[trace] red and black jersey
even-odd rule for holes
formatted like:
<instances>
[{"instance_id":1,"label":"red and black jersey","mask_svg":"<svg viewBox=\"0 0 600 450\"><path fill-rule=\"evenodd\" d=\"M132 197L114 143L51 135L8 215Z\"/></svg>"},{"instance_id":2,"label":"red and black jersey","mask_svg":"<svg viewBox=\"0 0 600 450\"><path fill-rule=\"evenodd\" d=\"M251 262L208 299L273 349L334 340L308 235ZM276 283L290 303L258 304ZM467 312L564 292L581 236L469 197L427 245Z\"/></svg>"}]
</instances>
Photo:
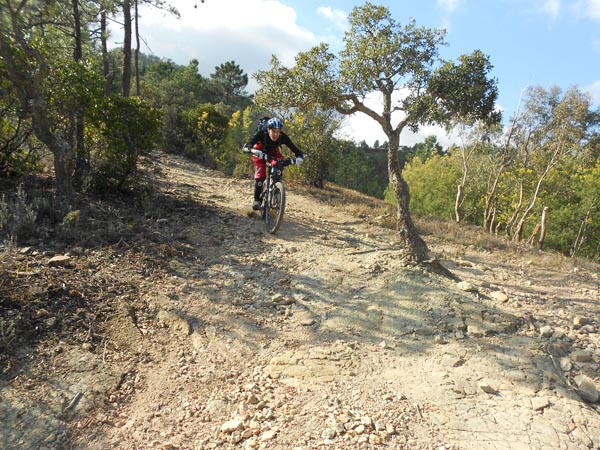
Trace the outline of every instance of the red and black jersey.
<instances>
[{"instance_id":1,"label":"red and black jersey","mask_svg":"<svg viewBox=\"0 0 600 450\"><path fill-rule=\"evenodd\" d=\"M286 133L285 134L282 130L276 142L272 140L267 132L259 130L243 147L253 148L255 145L260 143L263 147L261 150L269 155L272 155L275 149L284 145L288 147L295 155L297 157L303 158L303 154L300 149L298 149Z\"/></svg>"}]
</instances>

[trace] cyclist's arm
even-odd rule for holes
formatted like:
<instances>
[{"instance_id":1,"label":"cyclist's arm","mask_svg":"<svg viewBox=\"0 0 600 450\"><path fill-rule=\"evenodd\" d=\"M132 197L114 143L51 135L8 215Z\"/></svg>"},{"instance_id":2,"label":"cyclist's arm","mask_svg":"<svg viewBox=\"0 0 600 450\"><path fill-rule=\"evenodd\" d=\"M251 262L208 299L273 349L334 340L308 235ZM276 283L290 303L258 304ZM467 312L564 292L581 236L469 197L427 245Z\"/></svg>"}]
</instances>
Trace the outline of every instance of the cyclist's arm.
<instances>
[{"instance_id":1,"label":"cyclist's arm","mask_svg":"<svg viewBox=\"0 0 600 450\"><path fill-rule=\"evenodd\" d=\"M286 134L282 132L280 138L281 143L285 145L289 148L290 148L297 158L303 158L303 154L301 150L294 144L287 134Z\"/></svg>"}]
</instances>

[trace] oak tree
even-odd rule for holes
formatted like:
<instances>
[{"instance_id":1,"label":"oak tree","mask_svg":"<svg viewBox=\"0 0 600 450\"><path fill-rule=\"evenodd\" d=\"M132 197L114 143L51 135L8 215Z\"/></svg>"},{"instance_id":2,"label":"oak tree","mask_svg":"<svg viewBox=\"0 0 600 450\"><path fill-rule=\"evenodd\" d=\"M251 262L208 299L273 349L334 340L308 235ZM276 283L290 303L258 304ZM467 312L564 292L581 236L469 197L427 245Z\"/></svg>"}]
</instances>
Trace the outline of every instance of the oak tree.
<instances>
[{"instance_id":1,"label":"oak tree","mask_svg":"<svg viewBox=\"0 0 600 450\"><path fill-rule=\"evenodd\" d=\"M445 31L420 27L413 20L404 25L395 21L386 7L374 5L368 2L353 9L349 16L349 28L344 37L344 46L337 56L332 54L325 43L297 55L293 68L286 68L274 57L270 71L259 72L255 77L261 86L255 97L270 97L291 108L314 107L316 103L322 108L333 109L344 115L359 113L366 115L378 123L388 139L388 176L397 200L397 226L409 260L419 263L428 260L428 247L416 230L409 209L409 188L402 174L406 159L400 148L400 136L404 129L418 130L421 125L436 124L451 126L459 120L484 120L490 123L499 121L500 117L493 107L497 96L496 80L489 77L490 65L488 58L479 51L460 57L457 63L442 60L439 55L439 47L445 44ZM370 101L374 96L379 100L375 107Z\"/></svg>"}]
</instances>

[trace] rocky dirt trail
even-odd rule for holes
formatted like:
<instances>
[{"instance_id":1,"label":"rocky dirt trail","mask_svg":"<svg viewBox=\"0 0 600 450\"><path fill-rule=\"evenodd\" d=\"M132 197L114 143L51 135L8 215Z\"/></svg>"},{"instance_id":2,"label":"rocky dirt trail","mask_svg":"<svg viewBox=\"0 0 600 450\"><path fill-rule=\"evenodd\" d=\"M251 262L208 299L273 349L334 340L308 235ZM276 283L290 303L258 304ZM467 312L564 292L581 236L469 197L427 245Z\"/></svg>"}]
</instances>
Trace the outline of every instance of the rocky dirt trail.
<instances>
[{"instance_id":1,"label":"rocky dirt trail","mask_svg":"<svg viewBox=\"0 0 600 450\"><path fill-rule=\"evenodd\" d=\"M144 229L152 246L124 241L109 248L63 249L69 264L50 264L53 253L23 249L13 258L35 265L58 280L74 272L88 276L90 286L105 293L103 306L89 318L90 325L24 350L2 381L0 444L6 448L311 449L600 449L600 286L597 272L559 262L540 265L536 255L462 245L446 239L424 236L434 255L462 281L456 282L403 264L403 254L389 229L379 226L367 204L338 190L315 190L289 183L285 222L276 236L266 234L257 215L249 211L251 181L231 179L172 156L160 156L150 166L165 196L177 199L167 211L155 210ZM48 313L41 325L52 328L59 319ZM80 288L81 301L92 296Z\"/></svg>"}]
</instances>

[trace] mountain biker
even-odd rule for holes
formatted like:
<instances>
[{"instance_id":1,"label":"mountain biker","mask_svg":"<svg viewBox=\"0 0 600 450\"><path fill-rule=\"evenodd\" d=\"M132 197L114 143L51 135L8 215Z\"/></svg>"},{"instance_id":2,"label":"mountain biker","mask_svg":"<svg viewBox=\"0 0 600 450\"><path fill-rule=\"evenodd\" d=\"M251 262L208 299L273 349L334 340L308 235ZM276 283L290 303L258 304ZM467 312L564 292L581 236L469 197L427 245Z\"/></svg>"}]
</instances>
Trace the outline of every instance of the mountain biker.
<instances>
[{"instance_id":1,"label":"mountain biker","mask_svg":"<svg viewBox=\"0 0 600 450\"><path fill-rule=\"evenodd\" d=\"M280 149L281 145L285 145L295 154L296 158L295 163L300 165L303 161L303 154L292 141L287 134L282 131L283 123L281 119L274 117L267 121L266 131L259 129L255 134L248 142L244 144L243 151L247 153L253 152L253 164L255 172L254 177L255 181L254 188L254 199L252 207L254 211L260 209L260 195L262 191L263 183L266 178L266 162L263 158L263 155L275 159L283 159Z\"/></svg>"}]
</instances>

